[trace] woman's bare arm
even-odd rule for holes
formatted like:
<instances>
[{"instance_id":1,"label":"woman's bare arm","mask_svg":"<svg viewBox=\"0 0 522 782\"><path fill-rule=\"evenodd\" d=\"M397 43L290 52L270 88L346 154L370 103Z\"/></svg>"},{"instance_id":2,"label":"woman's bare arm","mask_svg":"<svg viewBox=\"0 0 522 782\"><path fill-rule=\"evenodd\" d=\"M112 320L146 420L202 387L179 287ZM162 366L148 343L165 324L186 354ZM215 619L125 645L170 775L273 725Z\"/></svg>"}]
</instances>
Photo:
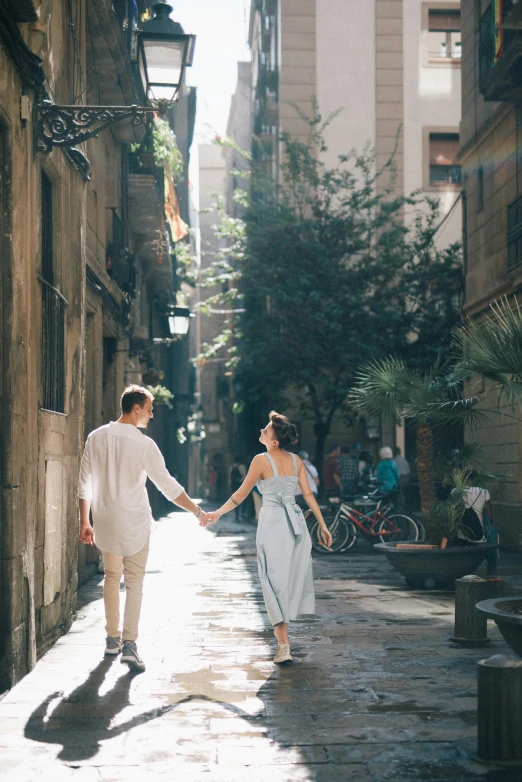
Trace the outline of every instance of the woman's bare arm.
<instances>
[{"instance_id":1,"label":"woman's bare arm","mask_svg":"<svg viewBox=\"0 0 522 782\"><path fill-rule=\"evenodd\" d=\"M326 546L330 547L332 543L332 537L330 532L327 527L317 502L313 493L310 488L308 478L302 461L298 457L298 475L299 483L304 499L319 523L321 530L321 536Z\"/></svg>"},{"instance_id":2,"label":"woman's bare arm","mask_svg":"<svg viewBox=\"0 0 522 782\"><path fill-rule=\"evenodd\" d=\"M242 503L248 496L257 482L262 476L263 461L264 455L259 453L252 461L246 477L238 490L232 494L230 499L217 510L207 514L211 520L208 525L215 523L221 515L232 510Z\"/></svg>"}]
</instances>

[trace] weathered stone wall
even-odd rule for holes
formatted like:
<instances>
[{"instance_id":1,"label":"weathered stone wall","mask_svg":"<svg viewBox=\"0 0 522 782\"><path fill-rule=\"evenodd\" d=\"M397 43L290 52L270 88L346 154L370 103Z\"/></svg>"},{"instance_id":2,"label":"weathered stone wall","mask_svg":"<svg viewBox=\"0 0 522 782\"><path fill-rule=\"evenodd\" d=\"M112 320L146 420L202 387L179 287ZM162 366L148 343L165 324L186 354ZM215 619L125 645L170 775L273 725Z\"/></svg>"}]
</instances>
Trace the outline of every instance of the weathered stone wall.
<instances>
[{"instance_id":1,"label":"weathered stone wall","mask_svg":"<svg viewBox=\"0 0 522 782\"><path fill-rule=\"evenodd\" d=\"M488 309L490 303L502 295L519 294L522 287L522 266L509 272L507 262L507 205L517 197L517 178L520 167L517 157L517 140L521 126L521 119L514 104L485 101L479 91L478 68L478 26L480 17L488 3L463 0L461 9L462 29L462 97L461 150L466 216L466 275L464 310L467 315L478 316ZM491 415L490 419L469 435L469 439L476 441L483 447L482 463L485 470L505 475L505 480L488 484L493 503L495 524L501 532L501 545L522 552L522 487L520 479L520 469L522 462L522 434L520 423L509 417ZM483 406L491 410L496 410L497 401L494 397ZM512 410L503 408L507 414L513 414Z\"/></svg>"},{"instance_id":2,"label":"weathered stone wall","mask_svg":"<svg viewBox=\"0 0 522 782\"><path fill-rule=\"evenodd\" d=\"M2 171L2 189L12 196L2 200L2 289L6 283L2 304L2 404L4 415L2 439L3 468L2 473L1 555L0 583L2 606L0 625L0 689L11 685L33 666L37 658L72 622L77 581L77 475L83 405L83 366L82 347L84 263L82 233L85 203L85 182L57 150L46 158L34 154L32 122L24 126L20 119L21 78L5 51L0 48L0 111L3 147L7 150ZM54 283L68 302L65 314L65 413L44 411L42 376L42 288L37 276L41 270L41 179L44 170L53 186ZM42 19L43 31L35 35L27 29L26 39L40 46L52 87L59 81L65 94L69 84L63 3L54 2L52 18Z\"/></svg>"}]
</instances>

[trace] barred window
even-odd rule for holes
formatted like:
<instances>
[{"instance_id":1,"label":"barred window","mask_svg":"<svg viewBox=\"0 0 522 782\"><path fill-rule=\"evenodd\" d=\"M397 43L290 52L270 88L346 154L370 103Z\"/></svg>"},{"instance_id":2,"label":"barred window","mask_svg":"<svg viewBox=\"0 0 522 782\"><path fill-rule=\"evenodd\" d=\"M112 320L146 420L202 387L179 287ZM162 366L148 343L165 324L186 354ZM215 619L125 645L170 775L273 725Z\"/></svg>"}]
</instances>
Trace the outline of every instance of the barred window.
<instances>
[{"instance_id":1,"label":"barred window","mask_svg":"<svg viewBox=\"0 0 522 782\"><path fill-rule=\"evenodd\" d=\"M65 309L68 303L55 285L53 234L53 186L49 177L42 170L41 177L41 274L39 278L42 288L42 367L43 405L44 409L63 413L65 409Z\"/></svg>"}]
</instances>

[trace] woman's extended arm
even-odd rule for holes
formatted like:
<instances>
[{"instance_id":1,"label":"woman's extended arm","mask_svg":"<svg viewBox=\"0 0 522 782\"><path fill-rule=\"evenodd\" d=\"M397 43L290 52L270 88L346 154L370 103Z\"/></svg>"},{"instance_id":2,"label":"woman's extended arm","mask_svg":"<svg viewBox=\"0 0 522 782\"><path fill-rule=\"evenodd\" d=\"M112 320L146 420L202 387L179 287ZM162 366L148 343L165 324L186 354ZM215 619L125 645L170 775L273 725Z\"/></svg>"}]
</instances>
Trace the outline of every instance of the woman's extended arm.
<instances>
[{"instance_id":1,"label":"woman's extended arm","mask_svg":"<svg viewBox=\"0 0 522 782\"><path fill-rule=\"evenodd\" d=\"M256 483L261 478L262 472L263 458L263 454L258 454L252 461L248 472L243 482L237 491L232 494L230 499L223 505L218 510L208 513L209 521L208 526L214 523L224 514L234 509L244 501L252 490Z\"/></svg>"},{"instance_id":2,"label":"woman's extended arm","mask_svg":"<svg viewBox=\"0 0 522 782\"><path fill-rule=\"evenodd\" d=\"M313 492L311 491L307 475L302 461L298 457L298 475L299 483L304 499L319 523L321 530L321 536L324 543L329 549L332 543L332 536L325 523L321 512Z\"/></svg>"}]
</instances>

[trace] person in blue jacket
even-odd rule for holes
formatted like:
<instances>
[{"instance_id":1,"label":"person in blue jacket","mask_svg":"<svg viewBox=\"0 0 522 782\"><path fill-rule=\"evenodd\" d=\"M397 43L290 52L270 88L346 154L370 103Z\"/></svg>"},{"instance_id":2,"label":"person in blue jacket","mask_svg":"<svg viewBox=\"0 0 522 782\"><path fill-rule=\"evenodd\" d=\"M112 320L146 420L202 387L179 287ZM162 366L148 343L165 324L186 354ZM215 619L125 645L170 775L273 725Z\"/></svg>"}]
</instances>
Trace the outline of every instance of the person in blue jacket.
<instances>
[{"instance_id":1,"label":"person in blue jacket","mask_svg":"<svg viewBox=\"0 0 522 782\"><path fill-rule=\"evenodd\" d=\"M378 487L381 491L390 494L397 493L399 489L399 475L397 467L393 459L393 453L391 448L384 447L379 450L380 460L376 472L376 479Z\"/></svg>"}]
</instances>

